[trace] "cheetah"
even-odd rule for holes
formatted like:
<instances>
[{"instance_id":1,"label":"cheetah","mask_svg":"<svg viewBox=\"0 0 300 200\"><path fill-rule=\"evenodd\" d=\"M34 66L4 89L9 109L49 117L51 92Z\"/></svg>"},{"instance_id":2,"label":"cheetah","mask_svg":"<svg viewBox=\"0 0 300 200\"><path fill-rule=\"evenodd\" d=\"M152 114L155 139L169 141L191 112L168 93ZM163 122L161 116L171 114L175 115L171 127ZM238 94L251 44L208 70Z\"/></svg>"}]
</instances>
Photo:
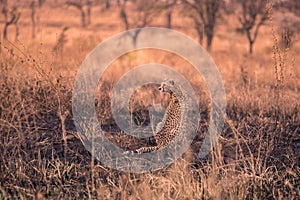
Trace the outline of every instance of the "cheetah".
<instances>
[{"instance_id":1,"label":"cheetah","mask_svg":"<svg viewBox=\"0 0 300 200\"><path fill-rule=\"evenodd\" d=\"M180 87L175 84L173 80L169 80L169 81L162 82L158 89L162 92L170 94L169 102L164 115L162 122L161 122L157 125L154 137L157 145L156 146L152 146L142 147L136 150L130 152L140 154L149 152L157 150L165 146L170 143L179 132L181 127L183 110L181 107L182 103L180 103L184 101L184 96Z\"/></svg>"}]
</instances>

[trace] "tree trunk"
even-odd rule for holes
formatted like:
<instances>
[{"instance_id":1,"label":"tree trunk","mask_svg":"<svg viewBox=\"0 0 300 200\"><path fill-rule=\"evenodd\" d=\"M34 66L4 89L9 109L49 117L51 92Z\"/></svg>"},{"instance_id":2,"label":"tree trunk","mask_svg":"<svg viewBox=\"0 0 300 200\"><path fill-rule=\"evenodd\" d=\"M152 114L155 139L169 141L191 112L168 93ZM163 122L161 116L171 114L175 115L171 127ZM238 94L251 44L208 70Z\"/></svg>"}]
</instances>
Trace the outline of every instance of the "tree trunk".
<instances>
[{"instance_id":1,"label":"tree trunk","mask_svg":"<svg viewBox=\"0 0 300 200\"><path fill-rule=\"evenodd\" d=\"M90 0L88 0L87 5L87 24L90 25L91 23L91 5L92 1Z\"/></svg>"},{"instance_id":2,"label":"tree trunk","mask_svg":"<svg viewBox=\"0 0 300 200\"><path fill-rule=\"evenodd\" d=\"M86 16L85 12L83 8L83 6L80 2L78 3L70 1L67 1L66 4L72 6L73 6L78 9L81 13L81 21L82 27L86 27Z\"/></svg>"},{"instance_id":3,"label":"tree trunk","mask_svg":"<svg viewBox=\"0 0 300 200\"><path fill-rule=\"evenodd\" d=\"M31 8L31 14L32 28L32 37L34 40L35 36L35 29L36 25L35 18L35 12L36 14L35 9L35 3L33 0L30 6Z\"/></svg>"},{"instance_id":4,"label":"tree trunk","mask_svg":"<svg viewBox=\"0 0 300 200\"><path fill-rule=\"evenodd\" d=\"M251 29L247 29L247 38L249 42L249 54L252 54L253 52L253 45L255 41L255 38L252 38L251 35Z\"/></svg>"},{"instance_id":5,"label":"tree trunk","mask_svg":"<svg viewBox=\"0 0 300 200\"><path fill-rule=\"evenodd\" d=\"M170 10L168 10L166 14L167 22L167 28L171 29L172 27L172 11Z\"/></svg>"},{"instance_id":6,"label":"tree trunk","mask_svg":"<svg viewBox=\"0 0 300 200\"><path fill-rule=\"evenodd\" d=\"M136 48L137 39L141 30L142 29L137 29L132 37L133 41L134 48L135 46Z\"/></svg>"},{"instance_id":7,"label":"tree trunk","mask_svg":"<svg viewBox=\"0 0 300 200\"><path fill-rule=\"evenodd\" d=\"M86 16L84 11L82 7L81 6L80 12L81 10L81 15L82 27L86 27Z\"/></svg>"},{"instance_id":8,"label":"tree trunk","mask_svg":"<svg viewBox=\"0 0 300 200\"><path fill-rule=\"evenodd\" d=\"M8 10L6 8L2 11L4 14L5 18L5 22L3 32L3 38L6 39L7 39L7 30L10 25L14 24L16 28L16 33L15 37L16 41L19 34L19 31L18 24L17 24L20 17L20 12L18 12L17 7L14 7L10 13L11 16L9 20L8 15Z\"/></svg>"},{"instance_id":9,"label":"tree trunk","mask_svg":"<svg viewBox=\"0 0 300 200\"><path fill-rule=\"evenodd\" d=\"M210 51L211 49L213 37L212 35L207 35L207 50Z\"/></svg>"},{"instance_id":10,"label":"tree trunk","mask_svg":"<svg viewBox=\"0 0 300 200\"><path fill-rule=\"evenodd\" d=\"M207 39L206 44L207 42L207 50L210 51L211 49L213 39L214 35L214 27L211 25L206 25L204 29L205 34Z\"/></svg>"},{"instance_id":11,"label":"tree trunk","mask_svg":"<svg viewBox=\"0 0 300 200\"><path fill-rule=\"evenodd\" d=\"M253 52L253 47L254 41L249 41L249 52L252 56Z\"/></svg>"},{"instance_id":12,"label":"tree trunk","mask_svg":"<svg viewBox=\"0 0 300 200\"><path fill-rule=\"evenodd\" d=\"M111 4L110 6L110 0L106 0L105 5L106 10L110 9Z\"/></svg>"},{"instance_id":13,"label":"tree trunk","mask_svg":"<svg viewBox=\"0 0 300 200\"><path fill-rule=\"evenodd\" d=\"M3 31L3 38L6 39L7 39L7 29L9 25L6 23L5 23Z\"/></svg>"},{"instance_id":14,"label":"tree trunk","mask_svg":"<svg viewBox=\"0 0 300 200\"><path fill-rule=\"evenodd\" d=\"M38 0L38 6L40 7L44 4L46 0Z\"/></svg>"},{"instance_id":15,"label":"tree trunk","mask_svg":"<svg viewBox=\"0 0 300 200\"><path fill-rule=\"evenodd\" d=\"M120 14L122 18L125 25L126 30L129 30L129 25L126 12L124 8L121 8Z\"/></svg>"},{"instance_id":16,"label":"tree trunk","mask_svg":"<svg viewBox=\"0 0 300 200\"><path fill-rule=\"evenodd\" d=\"M196 25L195 23L195 27L196 31L197 31L199 44L201 44L202 46L203 42L204 35L203 32L203 26L201 25Z\"/></svg>"}]
</instances>

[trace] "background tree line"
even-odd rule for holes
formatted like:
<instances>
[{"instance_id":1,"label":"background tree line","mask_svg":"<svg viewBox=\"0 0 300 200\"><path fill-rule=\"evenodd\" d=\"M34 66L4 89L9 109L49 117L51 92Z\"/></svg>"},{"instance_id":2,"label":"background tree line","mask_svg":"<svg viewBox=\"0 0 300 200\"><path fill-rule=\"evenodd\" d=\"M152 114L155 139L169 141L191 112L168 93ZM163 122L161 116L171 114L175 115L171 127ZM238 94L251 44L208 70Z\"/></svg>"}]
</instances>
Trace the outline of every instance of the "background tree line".
<instances>
[{"instance_id":1,"label":"background tree line","mask_svg":"<svg viewBox=\"0 0 300 200\"><path fill-rule=\"evenodd\" d=\"M19 35L18 22L23 16L19 8L26 8L31 10L32 38L35 38L36 26L36 10L40 8L46 3L50 6L54 7L63 6L67 9L74 9L78 10L78 16L80 16L80 23L83 28L87 28L92 22L92 18L97 16L100 13L92 13L92 7L101 5L101 11L108 15L112 7L117 7L119 11L119 15L125 30L136 28L140 28L151 25L158 17L165 15L165 28L172 28L172 24L174 16L174 10L180 11L180 17L189 17L193 22L192 26L197 34L200 45L205 41L205 46L207 50L211 50L216 29L218 28L218 24L223 23L228 15L234 15L238 21L240 25L235 29L242 34L248 39L249 53L252 54L254 44L259 34L260 27L267 23L270 11L277 12L288 11L300 16L300 5L299 1L289 0L200 0L104 0L39 0L25 1L13 0L8 2L7 0L0 0L1 18L0 22L4 24L2 32L2 38L7 40L8 30L8 26L15 26L15 38L17 41ZM284 26L282 32L282 37L285 48L291 45L293 36L297 29L298 25L293 24L292 26ZM139 32L132 36L134 42L138 36Z\"/></svg>"}]
</instances>

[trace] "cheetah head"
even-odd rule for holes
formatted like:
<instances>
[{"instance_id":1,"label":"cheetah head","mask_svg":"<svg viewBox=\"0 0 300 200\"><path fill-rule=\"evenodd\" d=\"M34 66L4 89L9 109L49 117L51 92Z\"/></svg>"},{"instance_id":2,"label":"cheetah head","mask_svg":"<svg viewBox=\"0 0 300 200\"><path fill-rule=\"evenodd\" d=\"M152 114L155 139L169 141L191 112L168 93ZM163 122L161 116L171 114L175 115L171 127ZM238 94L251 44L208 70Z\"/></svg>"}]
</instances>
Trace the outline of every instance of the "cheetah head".
<instances>
[{"instance_id":1,"label":"cheetah head","mask_svg":"<svg viewBox=\"0 0 300 200\"><path fill-rule=\"evenodd\" d=\"M170 81L162 82L158 89L162 92L171 93L169 94L173 93L174 84L175 84L173 80L168 80Z\"/></svg>"}]
</instances>

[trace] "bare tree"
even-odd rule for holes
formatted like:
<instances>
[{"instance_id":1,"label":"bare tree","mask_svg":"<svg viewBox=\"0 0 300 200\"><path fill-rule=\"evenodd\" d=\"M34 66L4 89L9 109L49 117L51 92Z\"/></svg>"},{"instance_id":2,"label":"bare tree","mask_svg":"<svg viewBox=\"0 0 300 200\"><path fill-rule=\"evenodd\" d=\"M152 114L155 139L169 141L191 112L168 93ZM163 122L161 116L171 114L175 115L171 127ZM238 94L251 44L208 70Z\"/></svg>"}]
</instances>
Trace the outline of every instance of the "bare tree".
<instances>
[{"instance_id":1,"label":"bare tree","mask_svg":"<svg viewBox=\"0 0 300 200\"><path fill-rule=\"evenodd\" d=\"M241 29L246 32L247 38L249 42L249 53L252 54L253 52L253 46L257 38L259 31L259 29L264 23L268 18L268 13L266 8L268 1L266 0L239 0L241 1L236 1L240 4L241 8L241 12L238 17L239 21L242 26Z\"/></svg>"},{"instance_id":2,"label":"bare tree","mask_svg":"<svg viewBox=\"0 0 300 200\"><path fill-rule=\"evenodd\" d=\"M205 34L206 38L206 42L207 48L209 51L211 48L212 42L213 40L215 27L217 20L217 19L221 6L225 3L221 0L183 0L184 4L186 5L184 11L189 13L188 16L193 19L195 29L197 32L199 40L199 43L202 44L204 36Z\"/></svg>"},{"instance_id":3,"label":"bare tree","mask_svg":"<svg viewBox=\"0 0 300 200\"><path fill-rule=\"evenodd\" d=\"M92 0L87 0L86 4L87 6L87 24L90 25L91 23L91 12Z\"/></svg>"},{"instance_id":4,"label":"bare tree","mask_svg":"<svg viewBox=\"0 0 300 200\"><path fill-rule=\"evenodd\" d=\"M70 6L72 6L76 8L80 11L81 15L81 23L82 27L86 27L87 25L86 18L86 14L84 8L84 3L80 0L76 0L78 1L67 1L66 4Z\"/></svg>"},{"instance_id":5,"label":"bare tree","mask_svg":"<svg viewBox=\"0 0 300 200\"><path fill-rule=\"evenodd\" d=\"M167 0L165 1L164 10L166 10L166 18L167 20L166 27L170 29L172 28L172 21L173 9L177 2L177 0Z\"/></svg>"},{"instance_id":6,"label":"bare tree","mask_svg":"<svg viewBox=\"0 0 300 200\"><path fill-rule=\"evenodd\" d=\"M18 10L17 6L13 6L12 9L9 9L8 7L7 0L3 0L1 1L2 9L1 11L4 16L4 20L3 37L5 39L7 39L7 30L10 25L14 25L16 30L15 35L15 40L19 39L18 38L19 32L18 22L20 18L21 13Z\"/></svg>"},{"instance_id":7,"label":"bare tree","mask_svg":"<svg viewBox=\"0 0 300 200\"><path fill-rule=\"evenodd\" d=\"M106 0L105 3L105 7L107 10L110 9L111 6L110 1L111 0Z\"/></svg>"},{"instance_id":8,"label":"bare tree","mask_svg":"<svg viewBox=\"0 0 300 200\"><path fill-rule=\"evenodd\" d=\"M148 1L140 0L118 0L118 5L120 9L120 15L121 19L125 26L125 29L128 30L131 28L140 28L144 27L148 25L152 22L153 18L161 12L163 8L161 4L161 1L157 0L146 0ZM140 32L138 29L132 37L133 38L133 42L135 45L138 36ZM130 9L130 12L127 11Z\"/></svg>"},{"instance_id":9,"label":"bare tree","mask_svg":"<svg viewBox=\"0 0 300 200\"><path fill-rule=\"evenodd\" d=\"M30 3L31 13L32 29L32 37L34 40L35 36L36 20L35 21L36 17L35 18L36 13L36 9L35 0L32 0L31 5Z\"/></svg>"},{"instance_id":10,"label":"bare tree","mask_svg":"<svg viewBox=\"0 0 300 200\"><path fill-rule=\"evenodd\" d=\"M38 0L38 6L41 7L42 7L42 5L47 1L45 0Z\"/></svg>"},{"instance_id":11,"label":"bare tree","mask_svg":"<svg viewBox=\"0 0 300 200\"><path fill-rule=\"evenodd\" d=\"M118 0L118 5L120 9L120 16L125 26L125 29L128 30L129 30L129 24L127 14L126 7L128 0Z\"/></svg>"},{"instance_id":12,"label":"bare tree","mask_svg":"<svg viewBox=\"0 0 300 200\"><path fill-rule=\"evenodd\" d=\"M103 11L108 10L111 8L111 4L112 0L99 0L98 2L103 5L105 6L101 9L101 12L105 12Z\"/></svg>"}]
</instances>

